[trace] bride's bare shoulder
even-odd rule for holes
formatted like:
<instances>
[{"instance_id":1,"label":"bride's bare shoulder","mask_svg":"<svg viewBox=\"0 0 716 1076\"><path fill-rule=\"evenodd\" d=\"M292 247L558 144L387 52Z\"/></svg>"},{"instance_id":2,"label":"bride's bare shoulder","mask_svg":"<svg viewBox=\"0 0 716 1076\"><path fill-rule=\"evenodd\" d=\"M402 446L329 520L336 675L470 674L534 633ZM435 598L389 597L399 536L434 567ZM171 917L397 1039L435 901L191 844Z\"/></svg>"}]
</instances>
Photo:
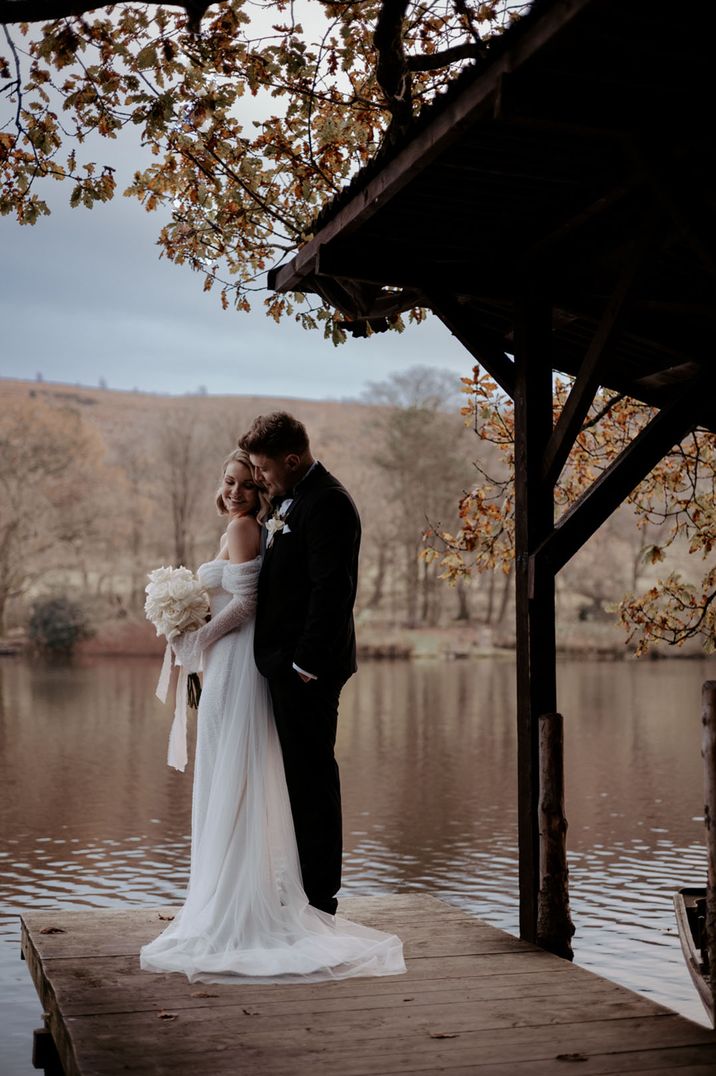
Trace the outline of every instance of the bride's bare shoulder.
<instances>
[{"instance_id":1,"label":"bride's bare shoulder","mask_svg":"<svg viewBox=\"0 0 716 1076\"><path fill-rule=\"evenodd\" d=\"M253 559L257 556L260 548L260 525L254 516L239 516L232 519L226 528L227 548L229 560L233 562L241 562Z\"/></svg>"}]
</instances>

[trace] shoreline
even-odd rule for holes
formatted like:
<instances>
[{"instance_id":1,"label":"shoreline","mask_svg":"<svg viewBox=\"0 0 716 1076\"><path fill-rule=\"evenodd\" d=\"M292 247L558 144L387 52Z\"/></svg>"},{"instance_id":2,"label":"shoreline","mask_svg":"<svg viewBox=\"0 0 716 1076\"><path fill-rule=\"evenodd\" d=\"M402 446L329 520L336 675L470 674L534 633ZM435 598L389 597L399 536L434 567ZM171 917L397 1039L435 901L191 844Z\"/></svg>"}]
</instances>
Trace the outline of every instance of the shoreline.
<instances>
[{"instance_id":1,"label":"shoreline","mask_svg":"<svg viewBox=\"0 0 716 1076\"><path fill-rule=\"evenodd\" d=\"M509 633L474 623L427 628L410 628L358 622L357 627L357 654L359 660L394 661L453 661L487 659L514 660L515 652L514 638ZM697 642L685 647L654 646L641 658L636 658L635 649L626 642L618 625L607 623L574 623L558 625L557 656L562 659L580 659L610 662L631 661L698 660L708 656ZM157 637L152 626L142 619L128 618L100 625L93 636L76 647L75 656L79 658L104 657L162 659L166 644L162 637ZM18 633L0 639L0 656L23 656L33 653L26 638Z\"/></svg>"}]
</instances>

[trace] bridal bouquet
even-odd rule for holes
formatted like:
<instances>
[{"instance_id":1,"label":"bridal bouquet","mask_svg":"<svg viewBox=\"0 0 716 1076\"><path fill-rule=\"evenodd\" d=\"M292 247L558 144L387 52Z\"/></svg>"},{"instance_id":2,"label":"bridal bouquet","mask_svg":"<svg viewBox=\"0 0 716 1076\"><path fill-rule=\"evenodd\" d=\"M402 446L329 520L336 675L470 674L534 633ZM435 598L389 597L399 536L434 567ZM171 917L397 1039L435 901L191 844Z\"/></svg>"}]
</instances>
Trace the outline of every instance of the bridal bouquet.
<instances>
[{"instance_id":1,"label":"bridal bouquet","mask_svg":"<svg viewBox=\"0 0 716 1076\"><path fill-rule=\"evenodd\" d=\"M197 629L206 622L210 609L208 593L196 576L187 568L159 567L148 574L149 582L145 588L146 598L144 609L146 617L155 627L157 635L164 635L167 641L162 669L155 694L164 703L166 699L171 675L172 657L171 641L183 632ZM186 765L186 705L197 708L201 694L201 686L197 673L187 675L185 669L180 669L176 700L175 717L170 736L168 762L175 768L183 771Z\"/></svg>"},{"instance_id":2,"label":"bridal bouquet","mask_svg":"<svg viewBox=\"0 0 716 1076\"><path fill-rule=\"evenodd\" d=\"M163 635L170 641L183 632L196 629L204 624L209 613L209 599L207 591L193 573L187 568L159 567L148 574L149 582L145 589L146 597L144 609L146 617L155 627L157 635Z\"/></svg>"}]
</instances>

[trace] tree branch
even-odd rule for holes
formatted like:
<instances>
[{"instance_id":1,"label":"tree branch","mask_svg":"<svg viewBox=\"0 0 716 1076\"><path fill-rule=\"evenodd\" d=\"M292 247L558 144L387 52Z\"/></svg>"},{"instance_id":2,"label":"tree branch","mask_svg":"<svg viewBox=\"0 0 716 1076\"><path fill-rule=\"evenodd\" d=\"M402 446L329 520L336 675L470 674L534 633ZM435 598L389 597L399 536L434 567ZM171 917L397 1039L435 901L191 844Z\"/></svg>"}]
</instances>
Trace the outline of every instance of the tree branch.
<instances>
[{"instance_id":1,"label":"tree branch","mask_svg":"<svg viewBox=\"0 0 716 1076\"><path fill-rule=\"evenodd\" d=\"M580 433L597 425L601 419L607 415L611 411L613 407L623 399L625 395L624 393L619 393L608 401L599 411L596 415L583 423Z\"/></svg>"},{"instance_id":2,"label":"tree branch","mask_svg":"<svg viewBox=\"0 0 716 1076\"><path fill-rule=\"evenodd\" d=\"M391 121L385 135L388 144L397 141L408 126L412 118L412 90L410 73L403 48L403 21L409 0L383 0L374 31L373 43L377 53L376 77L391 112Z\"/></svg>"},{"instance_id":3,"label":"tree branch","mask_svg":"<svg viewBox=\"0 0 716 1076\"><path fill-rule=\"evenodd\" d=\"M0 0L0 25L24 22L29 23L51 21L60 18L78 16L97 9L113 6L113 0ZM143 0L150 6L172 6L184 8L187 13L189 30L195 33L199 31L201 19L210 5L202 0Z\"/></svg>"},{"instance_id":4,"label":"tree branch","mask_svg":"<svg viewBox=\"0 0 716 1076\"><path fill-rule=\"evenodd\" d=\"M408 71L412 72L437 70L460 60L474 58L482 58L485 54L485 48L480 44L469 42L465 42L432 54L424 54L409 56L406 61Z\"/></svg>"}]
</instances>

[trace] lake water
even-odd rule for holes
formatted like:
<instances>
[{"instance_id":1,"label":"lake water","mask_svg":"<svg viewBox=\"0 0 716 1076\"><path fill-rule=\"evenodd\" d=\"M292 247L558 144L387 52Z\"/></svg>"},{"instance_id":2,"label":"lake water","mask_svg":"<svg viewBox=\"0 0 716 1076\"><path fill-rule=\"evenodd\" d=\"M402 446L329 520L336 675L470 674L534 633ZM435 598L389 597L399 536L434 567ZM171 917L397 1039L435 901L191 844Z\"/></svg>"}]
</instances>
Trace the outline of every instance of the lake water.
<instances>
[{"instance_id":1,"label":"lake water","mask_svg":"<svg viewBox=\"0 0 716 1076\"><path fill-rule=\"evenodd\" d=\"M191 775L168 770L164 761L171 713L152 696L159 667L150 660L96 660L73 667L48 667L6 657L0 660L0 1067L3 1076L29 1076L32 1029L41 1024L40 1005L19 951L17 914L23 910L162 904L179 901L188 875ZM576 926L575 961L705 1023L681 957L672 908L672 892L682 885L703 884L705 873L700 715L700 683L716 676L716 661L600 663L569 661L559 665L559 706L564 715L572 912ZM513 662L489 659L469 662L365 663L343 693L338 746L344 791L345 891L372 893L421 890L443 897L508 930L517 932L516 752Z\"/></svg>"}]
</instances>

